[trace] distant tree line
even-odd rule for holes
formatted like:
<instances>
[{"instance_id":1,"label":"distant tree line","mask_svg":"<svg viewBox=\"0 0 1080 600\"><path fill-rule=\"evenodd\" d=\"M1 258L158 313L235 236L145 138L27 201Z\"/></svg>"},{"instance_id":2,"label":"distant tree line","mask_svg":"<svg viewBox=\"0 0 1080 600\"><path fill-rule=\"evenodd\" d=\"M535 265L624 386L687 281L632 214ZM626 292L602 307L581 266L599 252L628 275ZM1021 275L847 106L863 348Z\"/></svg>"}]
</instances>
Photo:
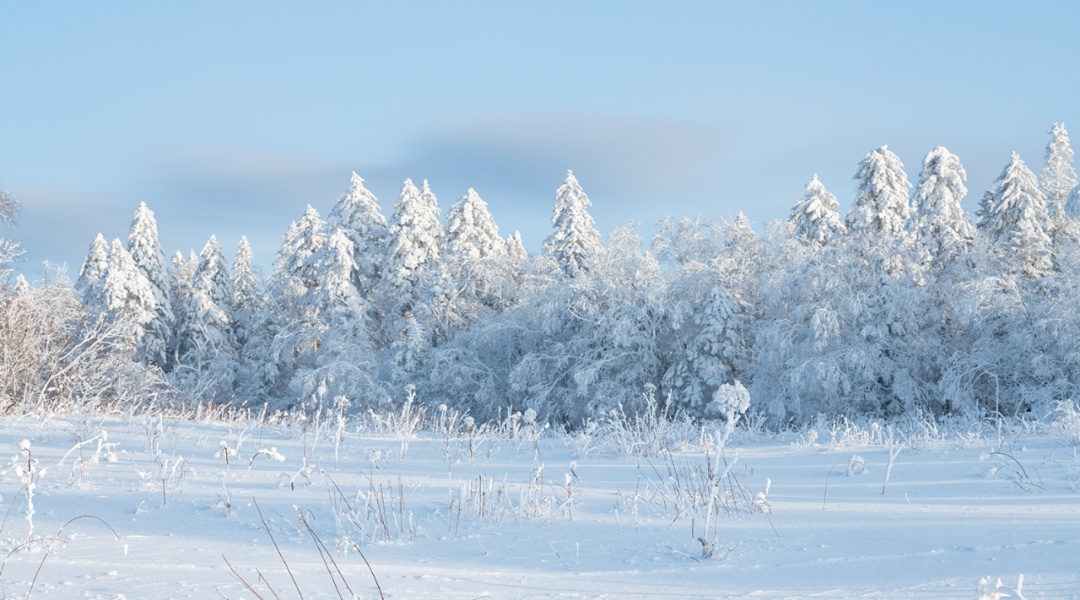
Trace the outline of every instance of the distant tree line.
<instances>
[{"instance_id":1,"label":"distant tree line","mask_svg":"<svg viewBox=\"0 0 1080 600\"><path fill-rule=\"evenodd\" d=\"M961 160L941 146L929 151L913 186L899 158L884 146L867 154L857 166L854 205L842 216L837 198L814 176L786 221L769 223L759 235L741 212L732 222L663 218L648 251L631 226L600 236L588 211L591 202L571 172L556 192L552 231L538 256L527 253L518 233L503 238L483 199L471 188L449 208L444 219L426 180L420 188L405 180L389 220L357 174L325 220L311 206L283 235L270 276L262 278L242 237L231 266L215 236L198 253L164 258L153 213L143 203L135 213L127 243L95 238L73 286L54 281L30 286L21 276L4 290L6 312L44 286L68 289L82 320L121 325L113 352L159 377L180 398L285 405L346 397L355 408L397 402L411 388L424 402L453 404L479 418L531 408L543 419L573 427L614 409L640 410L647 390L671 410L707 418L719 386L741 380L752 396L752 408L776 427L824 414L1011 414L1044 410L1075 395L1080 379L1080 195L1066 129L1053 125L1040 178L1014 153L995 182L984 192L974 221L960 206L968 192ZM27 310L51 311L39 298ZM10 407L20 393L7 389Z\"/></svg>"}]
</instances>

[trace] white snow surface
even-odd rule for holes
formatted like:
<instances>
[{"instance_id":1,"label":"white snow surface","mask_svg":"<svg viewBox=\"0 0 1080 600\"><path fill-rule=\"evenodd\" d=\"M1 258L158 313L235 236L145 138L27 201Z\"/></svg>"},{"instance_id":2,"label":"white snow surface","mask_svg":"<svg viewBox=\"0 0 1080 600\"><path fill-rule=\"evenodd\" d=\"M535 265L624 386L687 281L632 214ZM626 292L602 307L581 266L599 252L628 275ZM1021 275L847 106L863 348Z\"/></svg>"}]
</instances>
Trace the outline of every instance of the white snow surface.
<instances>
[{"instance_id":1,"label":"white snow surface","mask_svg":"<svg viewBox=\"0 0 1080 600\"><path fill-rule=\"evenodd\" d=\"M723 457L710 457L719 472L730 467L723 491L767 500L770 511L749 512L742 500L710 522L675 511L675 489L708 460L698 447L687 446L669 455L635 459L601 452L577 453L569 435L536 436L532 427L515 437L390 433L350 427L340 439L336 460L333 432L187 421L38 419L8 417L0 421L0 444L13 458L0 481L1 509L7 514L0 536L6 558L0 574L4 597L117 599L275 598L260 576L283 598L362 598L381 597L367 565L343 535L359 545L387 599L680 598L976 598L979 579L990 577L1012 587L1022 573L1024 598L1080 598L1080 498L1076 490L1080 464L1075 449L1035 427L1004 437L977 434L945 436L908 447L897 457L886 494L881 492L889 451L879 443L796 438L736 436ZM33 498L35 536L47 539L27 546L26 498L15 461L27 462L18 445L26 437L39 479ZM365 533L347 523L350 507L355 520L368 499L386 519L385 528L370 519ZM328 568L300 517L301 512L336 563ZM845 465L856 451L870 473L846 478ZM698 539L708 527L713 550L707 558ZM233 578L225 559L258 595ZM87 444L73 450L79 430Z\"/></svg>"}]
</instances>

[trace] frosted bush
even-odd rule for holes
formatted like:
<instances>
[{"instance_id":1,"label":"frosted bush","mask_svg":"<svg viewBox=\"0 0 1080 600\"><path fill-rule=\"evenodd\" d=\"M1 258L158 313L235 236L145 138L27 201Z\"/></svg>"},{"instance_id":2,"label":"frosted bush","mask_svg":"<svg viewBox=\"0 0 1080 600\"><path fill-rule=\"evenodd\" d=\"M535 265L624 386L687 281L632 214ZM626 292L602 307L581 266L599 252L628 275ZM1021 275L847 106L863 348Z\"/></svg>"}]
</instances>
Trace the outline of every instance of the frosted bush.
<instances>
[{"instance_id":1,"label":"frosted bush","mask_svg":"<svg viewBox=\"0 0 1080 600\"><path fill-rule=\"evenodd\" d=\"M718 433L718 444L722 447L726 444L733 432L737 421L750 407L750 394L740 381L736 380L733 384L722 384L714 395L714 400L710 404L710 408L723 414L726 419L726 427L722 434Z\"/></svg>"}]
</instances>

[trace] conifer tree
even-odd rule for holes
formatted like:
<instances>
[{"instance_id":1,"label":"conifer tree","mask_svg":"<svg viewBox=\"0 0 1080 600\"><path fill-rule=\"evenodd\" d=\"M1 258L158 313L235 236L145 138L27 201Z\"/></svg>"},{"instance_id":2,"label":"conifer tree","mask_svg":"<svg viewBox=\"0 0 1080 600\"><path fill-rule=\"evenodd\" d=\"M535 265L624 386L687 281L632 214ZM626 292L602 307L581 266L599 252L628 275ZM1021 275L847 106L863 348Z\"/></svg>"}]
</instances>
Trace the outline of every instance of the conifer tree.
<instances>
[{"instance_id":1,"label":"conifer tree","mask_svg":"<svg viewBox=\"0 0 1080 600\"><path fill-rule=\"evenodd\" d=\"M99 311L104 308L105 302L103 291L103 282L102 278L108 265L108 246L102 234L98 233L91 245L79 271L79 275L75 287L85 305L92 311Z\"/></svg>"},{"instance_id":2,"label":"conifer tree","mask_svg":"<svg viewBox=\"0 0 1080 600\"><path fill-rule=\"evenodd\" d=\"M1055 123L1050 131L1051 139L1047 144L1040 186L1046 199L1049 216L1054 230L1058 229L1068 217L1066 210L1067 199L1072 189L1077 186L1076 173L1072 165L1074 153L1070 146L1068 135L1063 123Z\"/></svg>"},{"instance_id":3,"label":"conifer tree","mask_svg":"<svg viewBox=\"0 0 1080 600\"><path fill-rule=\"evenodd\" d=\"M915 196L915 229L922 248L929 260L940 265L950 262L970 248L975 238L975 229L961 207L961 200L968 194L965 186L966 174L957 156L949 152L946 148L938 146L925 156Z\"/></svg>"},{"instance_id":4,"label":"conifer tree","mask_svg":"<svg viewBox=\"0 0 1080 600\"><path fill-rule=\"evenodd\" d=\"M465 195L458 200L448 211L446 219L445 237L446 255L463 262L489 258L504 250L503 241L499 236L498 227L488 209L487 205L473 189L469 188Z\"/></svg>"},{"instance_id":5,"label":"conifer tree","mask_svg":"<svg viewBox=\"0 0 1080 600\"><path fill-rule=\"evenodd\" d=\"M978 227L986 233L1003 256L1008 271L1018 273L1029 278L1041 277L1049 273L1052 267L1051 256L1051 241L1046 232L1049 220L1045 198L1040 190L1035 176L1026 166L1017 154L1013 152L1010 162L984 196L980 210Z\"/></svg>"},{"instance_id":6,"label":"conifer tree","mask_svg":"<svg viewBox=\"0 0 1080 600\"><path fill-rule=\"evenodd\" d=\"M896 155L883 146L881 148L868 153L860 163L854 179L858 181L854 206L845 219L849 231L882 232L894 237L903 237L905 224L911 214L911 208L908 199L908 191L911 186L903 169L903 165Z\"/></svg>"},{"instance_id":7,"label":"conifer tree","mask_svg":"<svg viewBox=\"0 0 1080 600\"><path fill-rule=\"evenodd\" d=\"M447 339L452 338L455 333L468 327L479 315L483 306L500 309L504 295L502 291L507 274L501 263L506 257L505 241L498 235L498 228L485 203L471 187L448 211L445 230L446 240L441 295L434 298L438 327Z\"/></svg>"},{"instance_id":8,"label":"conifer tree","mask_svg":"<svg viewBox=\"0 0 1080 600\"><path fill-rule=\"evenodd\" d=\"M317 274L307 260L327 242L326 224L320 217L319 212L309 205L300 221L291 225L284 235L278 249L274 271L271 277L272 293L278 296L294 298L302 296L308 288L318 286Z\"/></svg>"},{"instance_id":9,"label":"conifer tree","mask_svg":"<svg viewBox=\"0 0 1080 600\"><path fill-rule=\"evenodd\" d=\"M587 210L591 203L571 171L568 171L566 179L557 191L553 213L552 222L556 230L544 243L545 252L553 257L567 276L573 277L590 269L590 264L596 254L602 251L599 232L594 228L594 221Z\"/></svg>"},{"instance_id":10,"label":"conifer tree","mask_svg":"<svg viewBox=\"0 0 1080 600\"><path fill-rule=\"evenodd\" d=\"M216 237L212 235L201 251L192 278L190 299L180 335L182 344L180 362L186 369L181 372L179 378L184 386L194 395L227 395L230 391L236 368L236 350L232 324L232 312L234 300L233 283L223 251Z\"/></svg>"},{"instance_id":11,"label":"conifer tree","mask_svg":"<svg viewBox=\"0 0 1080 600\"><path fill-rule=\"evenodd\" d=\"M793 207L789 220L795 227L795 234L804 238L817 246L822 246L835 236L846 234L846 229L837 211L839 204L834 195L828 192L815 174L812 180L806 186L806 193L800 201Z\"/></svg>"},{"instance_id":12,"label":"conifer tree","mask_svg":"<svg viewBox=\"0 0 1080 600\"><path fill-rule=\"evenodd\" d=\"M367 302L360 294L353 283L357 266L353 259L355 252L352 242L344 231L338 229L330 235L326 244L309 258L312 269L319 274L320 286L308 288L304 302L306 313L306 326L299 331L294 346L304 349L291 382L293 392L306 397L322 387L332 396L344 395L354 399L365 395L373 386L373 350L367 335Z\"/></svg>"},{"instance_id":13,"label":"conifer tree","mask_svg":"<svg viewBox=\"0 0 1080 600\"><path fill-rule=\"evenodd\" d=\"M132 333L132 340L141 340L143 333L143 327L153 319L154 298L150 283L141 272L130 255L124 248L120 239L115 239L111 245L106 268L102 276L102 288L105 308L118 320L124 320L138 326Z\"/></svg>"},{"instance_id":14,"label":"conifer tree","mask_svg":"<svg viewBox=\"0 0 1080 600\"><path fill-rule=\"evenodd\" d=\"M705 405L721 385L729 383L734 379L734 364L741 354L743 337L742 308L723 285L717 284L708 293L699 311L693 317L696 333L664 376L666 387L672 391L681 405L703 413Z\"/></svg>"},{"instance_id":15,"label":"conifer tree","mask_svg":"<svg viewBox=\"0 0 1080 600\"><path fill-rule=\"evenodd\" d=\"M163 249L158 240L157 224L153 212L148 209L145 203L141 203L131 223L128 241L128 250L139 269L150 283L154 301L154 318L147 324L140 348L140 359L145 363L151 363L164 367L167 363L167 356L174 316L169 295L169 285Z\"/></svg>"},{"instance_id":16,"label":"conifer tree","mask_svg":"<svg viewBox=\"0 0 1080 600\"><path fill-rule=\"evenodd\" d=\"M255 265L251 248L246 236L242 236L237 248L232 270L232 276L234 295L234 330L238 345L246 344L248 329L251 325L253 317L262 308L263 298L262 284Z\"/></svg>"},{"instance_id":17,"label":"conifer tree","mask_svg":"<svg viewBox=\"0 0 1080 600\"><path fill-rule=\"evenodd\" d=\"M170 285L170 302L175 316L174 325L169 351L170 357L170 364L179 364L181 356L188 349L184 336L190 327L189 321L196 318L196 311L193 300L193 291L195 275L198 265L198 257L192 249L186 259L180 251L175 251L171 259L171 266L168 270Z\"/></svg>"},{"instance_id":18,"label":"conifer tree","mask_svg":"<svg viewBox=\"0 0 1080 600\"><path fill-rule=\"evenodd\" d=\"M354 274L354 284L360 295L370 300L371 294L381 275L381 262L387 229L387 223L375 196L363 186L363 179L353 171L350 188L337 201L329 216L329 230L339 229L351 241L354 249L353 260L356 266Z\"/></svg>"},{"instance_id":19,"label":"conifer tree","mask_svg":"<svg viewBox=\"0 0 1080 600\"><path fill-rule=\"evenodd\" d=\"M515 230L515 232L506 239L506 251L508 256L509 262L515 269L520 267L529 258L529 254L525 248L519 231Z\"/></svg>"},{"instance_id":20,"label":"conifer tree","mask_svg":"<svg viewBox=\"0 0 1080 600\"><path fill-rule=\"evenodd\" d=\"M16 278L13 290L15 296L24 296L30 292L30 286L23 274L19 274Z\"/></svg>"},{"instance_id":21,"label":"conifer tree","mask_svg":"<svg viewBox=\"0 0 1080 600\"><path fill-rule=\"evenodd\" d=\"M411 378L419 364L419 357L431 343L430 325L433 315L428 299L433 287L442 284L441 258L444 241L437 202L426 181L421 193L408 178L403 184L388 233L383 275L378 295L384 310L383 332L394 356L394 378L401 381Z\"/></svg>"}]
</instances>

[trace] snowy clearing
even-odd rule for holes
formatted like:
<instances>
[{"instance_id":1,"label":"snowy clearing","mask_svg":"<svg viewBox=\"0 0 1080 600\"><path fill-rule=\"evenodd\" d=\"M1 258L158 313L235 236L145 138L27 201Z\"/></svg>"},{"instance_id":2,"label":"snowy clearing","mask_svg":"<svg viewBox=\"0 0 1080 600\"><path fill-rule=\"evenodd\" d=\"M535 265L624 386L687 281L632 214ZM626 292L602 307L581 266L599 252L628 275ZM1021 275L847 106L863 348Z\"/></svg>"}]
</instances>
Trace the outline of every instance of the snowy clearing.
<instances>
[{"instance_id":1,"label":"snowy clearing","mask_svg":"<svg viewBox=\"0 0 1080 600\"><path fill-rule=\"evenodd\" d=\"M909 436L891 466L885 429L750 439L744 430L723 455L707 458L700 446L649 458L617 456L581 435L508 436L424 433L412 437L370 431L255 427L143 418L102 421L3 419L0 429L12 460L0 483L6 517L0 537L8 557L0 574L4 597L17 598L270 598L380 598L373 572L385 598L964 598L975 598L979 579L992 576L1011 588L1022 573L1025 598L1079 598L1080 504L1076 489L1080 464L1074 447L1038 427L919 439ZM26 481L34 486L32 522L27 519ZM31 525L38 542L26 547ZM89 442L72 451L78 437ZM20 444L29 439L29 457Z\"/></svg>"}]
</instances>

